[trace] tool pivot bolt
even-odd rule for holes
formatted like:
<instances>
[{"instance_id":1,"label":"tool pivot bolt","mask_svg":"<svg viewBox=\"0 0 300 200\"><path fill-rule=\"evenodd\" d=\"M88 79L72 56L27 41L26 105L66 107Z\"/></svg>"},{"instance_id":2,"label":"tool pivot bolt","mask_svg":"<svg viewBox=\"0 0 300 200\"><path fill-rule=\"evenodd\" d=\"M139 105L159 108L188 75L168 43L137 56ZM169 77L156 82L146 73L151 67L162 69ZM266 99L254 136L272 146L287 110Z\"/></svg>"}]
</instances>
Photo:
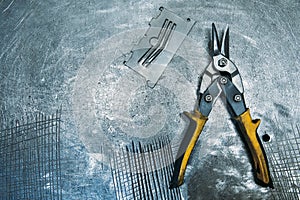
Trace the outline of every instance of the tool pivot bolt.
<instances>
[{"instance_id":1,"label":"tool pivot bolt","mask_svg":"<svg viewBox=\"0 0 300 200\"><path fill-rule=\"evenodd\" d=\"M208 94L205 96L205 101L207 102L211 102L213 99L212 95Z\"/></svg>"},{"instance_id":2,"label":"tool pivot bolt","mask_svg":"<svg viewBox=\"0 0 300 200\"><path fill-rule=\"evenodd\" d=\"M228 62L226 58L222 58L218 60L218 65L221 67L225 67L226 66Z\"/></svg>"},{"instance_id":3,"label":"tool pivot bolt","mask_svg":"<svg viewBox=\"0 0 300 200\"><path fill-rule=\"evenodd\" d=\"M234 96L234 101L239 102L243 99L242 98L241 95L238 94Z\"/></svg>"},{"instance_id":4,"label":"tool pivot bolt","mask_svg":"<svg viewBox=\"0 0 300 200\"><path fill-rule=\"evenodd\" d=\"M221 77L220 79L220 83L224 85L227 83L227 78L225 77Z\"/></svg>"}]
</instances>

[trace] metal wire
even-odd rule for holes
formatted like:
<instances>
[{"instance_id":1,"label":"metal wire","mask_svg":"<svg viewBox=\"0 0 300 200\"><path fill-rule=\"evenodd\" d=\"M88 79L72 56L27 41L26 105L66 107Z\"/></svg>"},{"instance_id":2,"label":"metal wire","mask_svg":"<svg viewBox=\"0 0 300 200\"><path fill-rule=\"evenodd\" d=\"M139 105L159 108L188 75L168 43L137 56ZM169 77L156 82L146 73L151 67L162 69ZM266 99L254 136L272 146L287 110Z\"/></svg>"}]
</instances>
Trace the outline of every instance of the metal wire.
<instances>
[{"instance_id":1,"label":"metal wire","mask_svg":"<svg viewBox=\"0 0 300 200\"><path fill-rule=\"evenodd\" d=\"M145 144L132 142L132 144L127 146L119 151L115 153L111 161L111 168L117 199L156 199L175 199L173 200L181 199L180 189L176 188L171 190L169 188L169 183L173 170L173 158L171 146L169 139L167 137L154 140L152 142Z\"/></svg>"},{"instance_id":2,"label":"metal wire","mask_svg":"<svg viewBox=\"0 0 300 200\"><path fill-rule=\"evenodd\" d=\"M31 199L44 199L57 200L61 199L60 178L61 177L60 170L60 111L57 111L56 113L50 116L46 116L40 113L35 116L35 120L28 119L12 123L10 127L0 131L0 199L14 200Z\"/></svg>"},{"instance_id":3,"label":"metal wire","mask_svg":"<svg viewBox=\"0 0 300 200\"><path fill-rule=\"evenodd\" d=\"M264 143L266 153L268 157L271 173L272 181L273 179L274 188L271 193L274 199L278 199L283 200L288 199L292 200L296 199L300 199L300 136L299 125L292 126L291 133L284 133L281 138L274 138L269 142ZM287 126L285 129L288 130Z\"/></svg>"}]
</instances>

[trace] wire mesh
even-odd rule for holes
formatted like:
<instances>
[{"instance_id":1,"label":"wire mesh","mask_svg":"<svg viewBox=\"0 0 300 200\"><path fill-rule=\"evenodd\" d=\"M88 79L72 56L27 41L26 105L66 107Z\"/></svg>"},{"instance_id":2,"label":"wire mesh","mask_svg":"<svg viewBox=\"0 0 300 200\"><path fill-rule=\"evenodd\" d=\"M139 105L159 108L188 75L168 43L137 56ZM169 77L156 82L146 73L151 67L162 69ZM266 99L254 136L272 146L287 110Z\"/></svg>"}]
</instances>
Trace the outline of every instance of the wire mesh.
<instances>
[{"instance_id":1,"label":"wire mesh","mask_svg":"<svg viewBox=\"0 0 300 200\"><path fill-rule=\"evenodd\" d=\"M108 154L103 146L100 146L100 151L93 155L89 153L83 144L74 141L79 139L74 131L72 136L64 137L68 134L64 134L61 139L61 158L60 156L61 164L61 178L62 198L70 200L85 199L93 200L104 199L115 199L114 193L111 187L112 180L111 177L111 170L109 164L109 157L104 157ZM63 133L69 131L68 126L67 128L63 126L61 130ZM68 130L63 130L66 128Z\"/></svg>"},{"instance_id":2,"label":"wire mesh","mask_svg":"<svg viewBox=\"0 0 300 200\"><path fill-rule=\"evenodd\" d=\"M117 199L172 199L174 200L181 199L181 193L179 188L169 190L169 183L173 170L174 165L173 160L173 156L171 146L169 139L167 137L163 138L160 138L146 144L132 142L132 144L127 146L119 151L115 153L111 161L111 168Z\"/></svg>"},{"instance_id":3,"label":"wire mesh","mask_svg":"<svg viewBox=\"0 0 300 200\"><path fill-rule=\"evenodd\" d=\"M58 111L50 117L40 113L36 115L34 120L32 120L28 117L27 119L13 123L7 128L0 131L0 199L14 200L31 199L29 200L40 199L52 199L50 200L61 199L60 178L60 111Z\"/></svg>"},{"instance_id":4,"label":"wire mesh","mask_svg":"<svg viewBox=\"0 0 300 200\"><path fill-rule=\"evenodd\" d=\"M282 134L282 138L274 138L269 142L264 143L265 149L268 157L271 173L272 181L273 179L274 188L271 193L274 199L278 199L283 200L288 199L292 200L296 199L300 199L300 135L299 126L297 125L293 126L292 124L290 134L286 133ZM285 129L288 130L287 126Z\"/></svg>"}]
</instances>

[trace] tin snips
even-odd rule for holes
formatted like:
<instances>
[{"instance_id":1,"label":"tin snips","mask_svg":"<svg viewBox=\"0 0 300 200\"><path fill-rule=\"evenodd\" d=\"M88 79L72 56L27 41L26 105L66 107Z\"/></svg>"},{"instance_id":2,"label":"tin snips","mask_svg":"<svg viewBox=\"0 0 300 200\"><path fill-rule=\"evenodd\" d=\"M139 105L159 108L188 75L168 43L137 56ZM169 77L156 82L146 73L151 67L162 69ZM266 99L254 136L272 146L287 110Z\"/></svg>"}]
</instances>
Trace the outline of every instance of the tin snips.
<instances>
[{"instance_id":1,"label":"tin snips","mask_svg":"<svg viewBox=\"0 0 300 200\"><path fill-rule=\"evenodd\" d=\"M192 151L205 124L215 102L218 97L221 97L228 110L237 129L240 133L249 149L252 160L255 181L262 186L266 186L273 187L270 175L266 156L260 139L257 133L257 129L260 123L259 119L253 120L250 114L250 110L246 107L244 97L244 90L241 77L237 68L233 62L229 59L229 30L228 25L223 35L222 41L219 41L215 25L212 23L212 60L204 72L200 80L197 104L195 109L192 113L188 112L184 112L183 114L189 122L189 125L178 150L175 162L173 175L170 184L170 188L178 187L182 184L187 164Z\"/></svg>"}]
</instances>

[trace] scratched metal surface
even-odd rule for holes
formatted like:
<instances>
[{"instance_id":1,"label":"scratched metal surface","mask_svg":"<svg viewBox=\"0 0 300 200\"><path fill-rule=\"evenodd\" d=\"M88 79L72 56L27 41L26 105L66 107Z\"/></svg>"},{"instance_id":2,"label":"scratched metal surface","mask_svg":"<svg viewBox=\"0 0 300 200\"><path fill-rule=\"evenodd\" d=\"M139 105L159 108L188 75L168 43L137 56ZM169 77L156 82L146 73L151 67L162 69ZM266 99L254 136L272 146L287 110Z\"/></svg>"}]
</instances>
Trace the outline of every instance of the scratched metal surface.
<instances>
[{"instance_id":1,"label":"scratched metal surface","mask_svg":"<svg viewBox=\"0 0 300 200\"><path fill-rule=\"evenodd\" d=\"M115 197L113 185L109 171L101 169L107 167L111 150L127 144L131 140L143 140L161 135L169 135L175 148L181 133L184 128L184 123L178 114L185 110L192 110L195 102L197 78L209 62L208 49L212 22L216 23L218 30L224 29L227 23L230 27L230 56L239 68L244 83L246 103L252 112L252 116L263 119L258 131L260 135L267 133L280 140L280 134L276 132L276 125L282 121L293 123L299 122L299 47L300 25L299 0L257 1L144 1L95 1L91 0L75 1L0 0L0 94L1 117L9 120L40 111L52 114L61 104L63 125L62 142L65 146L64 161L75 169L63 174L63 199L110 199ZM182 188L184 199L269 199L270 191L254 184L249 161L245 149L222 104L217 102L192 156L185 177L186 181ZM159 6L163 6L183 17L193 18L197 22L183 46L167 68L162 78L153 90L145 86L142 78L121 64L132 46L148 27L149 20L158 14Z\"/></svg>"}]
</instances>

